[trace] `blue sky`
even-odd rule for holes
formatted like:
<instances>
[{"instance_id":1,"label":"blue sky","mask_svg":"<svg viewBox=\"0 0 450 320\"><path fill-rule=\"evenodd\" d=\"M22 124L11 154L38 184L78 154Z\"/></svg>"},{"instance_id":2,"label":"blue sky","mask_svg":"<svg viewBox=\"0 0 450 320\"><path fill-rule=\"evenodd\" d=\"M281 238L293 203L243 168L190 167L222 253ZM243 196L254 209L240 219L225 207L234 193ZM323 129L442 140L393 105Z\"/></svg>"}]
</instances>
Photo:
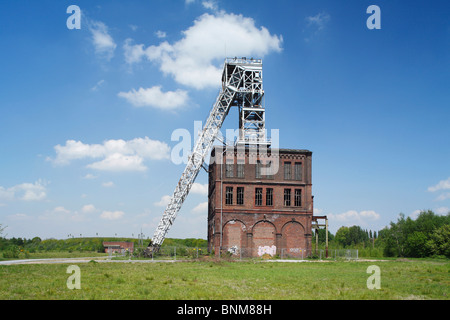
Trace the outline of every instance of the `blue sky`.
<instances>
[{"instance_id":1,"label":"blue sky","mask_svg":"<svg viewBox=\"0 0 450 320\"><path fill-rule=\"evenodd\" d=\"M251 1L212 1L190 0L166 1L120 0L100 1L7 1L0 2L0 64L0 219L7 237L65 238L69 236L136 236L141 231L151 237L185 165L174 163L172 151L180 141L170 139L177 128L194 134L194 121L204 121L220 88L218 77L225 57L245 56L263 59L267 130L279 129L279 147L313 150L313 195L316 214L328 216L333 234L342 225L359 225L365 229L378 230L396 220L400 212L414 218L420 210L430 209L445 215L450 209L450 25L448 1ZM206 237L206 173L202 170L168 237ZM373 3L381 8L381 29L368 29L366 9ZM71 15L65 11L73 3L81 8L81 29L68 29L66 22ZM237 113L232 109L222 129L238 127Z\"/></svg>"}]
</instances>

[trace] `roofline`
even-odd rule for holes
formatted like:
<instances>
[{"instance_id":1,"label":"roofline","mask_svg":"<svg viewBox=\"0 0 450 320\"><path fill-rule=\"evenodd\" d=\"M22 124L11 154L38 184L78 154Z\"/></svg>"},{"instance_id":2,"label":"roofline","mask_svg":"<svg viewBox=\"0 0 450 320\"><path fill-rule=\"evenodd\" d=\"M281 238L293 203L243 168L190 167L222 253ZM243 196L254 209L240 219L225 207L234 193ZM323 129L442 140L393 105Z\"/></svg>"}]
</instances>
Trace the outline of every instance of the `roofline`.
<instances>
[{"instance_id":1,"label":"roofline","mask_svg":"<svg viewBox=\"0 0 450 320\"><path fill-rule=\"evenodd\" d=\"M268 152L266 153L271 153L274 151L278 151L279 153L288 154L303 154L308 153L312 154L312 151L305 149L300 149L280 148L266 148L268 149L261 148L263 149L250 148L246 146L243 150L247 151L254 150L258 152L258 154L260 150L263 153ZM212 152L219 148L223 150L232 147L234 151L235 150L243 147L233 146L216 146L218 145L214 146L213 145Z\"/></svg>"}]
</instances>

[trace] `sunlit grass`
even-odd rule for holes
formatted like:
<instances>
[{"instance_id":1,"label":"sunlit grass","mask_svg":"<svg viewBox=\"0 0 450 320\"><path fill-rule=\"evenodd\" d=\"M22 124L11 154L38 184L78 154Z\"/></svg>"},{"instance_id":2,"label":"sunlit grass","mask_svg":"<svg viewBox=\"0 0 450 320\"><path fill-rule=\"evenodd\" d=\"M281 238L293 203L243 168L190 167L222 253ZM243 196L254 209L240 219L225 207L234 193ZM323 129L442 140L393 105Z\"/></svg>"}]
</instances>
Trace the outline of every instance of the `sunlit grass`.
<instances>
[{"instance_id":1,"label":"sunlit grass","mask_svg":"<svg viewBox=\"0 0 450 320\"><path fill-rule=\"evenodd\" d=\"M69 290L65 284L69 276L66 271L69 264L41 264L0 266L0 299L169 299L220 299L229 300L260 299L264 300L319 299L448 299L450 283L450 264L447 259L437 262L431 261L326 262L287 263L254 261L248 262L205 262L125 263L121 262L109 263L92 262L79 264L81 271L81 290ZM381 290L369 290L366 285L367 278L371 275L366 273L367 266L377 264L381 270Z\"/></svg>"}]
</instances>

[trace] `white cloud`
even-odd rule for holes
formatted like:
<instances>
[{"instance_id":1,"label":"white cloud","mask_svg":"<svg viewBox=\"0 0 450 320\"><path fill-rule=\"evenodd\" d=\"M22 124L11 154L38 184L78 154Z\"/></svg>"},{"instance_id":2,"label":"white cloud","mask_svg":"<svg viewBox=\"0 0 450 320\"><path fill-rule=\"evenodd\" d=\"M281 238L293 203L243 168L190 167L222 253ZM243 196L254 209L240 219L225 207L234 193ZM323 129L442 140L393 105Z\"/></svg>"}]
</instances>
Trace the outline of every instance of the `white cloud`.
<instances>
[{"instance_id":1,"label":"white cloud","mask_svg":"<svg viewBox=\"0 0 450 320\"><path fill-rule=\"evenodd\" d=\"M330 15L326 13L322 12L324 13L320 13L314 16L310 16L306 17L306 19L308 26L311 26L317 28L317 30L322 30L328 22L330 19Z\"/></svg>"},{"instance_id":2,"label":"white cloud","mask_svg":"<svg viewBox=\"0 0 450 320\"><path fill-rule=\"evenodd\" d=\"M349 224L358 225L358 224L363 225L367 224L370 221L374 221L379 219L380 215L374 211L371 210L367 211L361 211L359 212L354 210L350 210L340 214L333 214L331 213L327 215L330 220L334 220L345 224Z\"/></svg>"},{"instance_id":3,"label":"white cloud","mask_svg":"<svg viewBox=\"0 0 450 320\"><path fill-rule=\"evenodd\" d=\"M127 92L120 92L118 96L126 99L128 102L137 107L141 107L146 106L153 107L164 110L172 110L177 109L183 106L186 102L188 98L188 95L186 91L178 89L175 91L169 91L165 92L161 91L161 86L154 86L154 87L143 89L145 88L139 88L139 90L132 89L131 91Z\"/></svg>"},{"instance_id":4,"label":"white cloud","mask_svg":"<svg viewBox=\"0 0 450 320\"><path fill-rule=\"evenodd\" d=\"M32 218L28 215L22 213L18 213L16 214L15 214L8 216L8 219L12 221L19 221L28 220Z\"/></svg>"},{"instance_id":5,"label":"white cloud","mask_svg":"<svg viewBox=\"0 0 450 320\"><path fill-rule=\"evenodd\" d=\"M208 194L208 184L193 183L193 184L190 191L192 193L203 195L207 196Z\"/></svg>"},{"instance_id":6,"label":"white cloud","mask_svg":"<svg viewBox=\"0 0 450 320\"><path fill-rule=\"evenodd\" d=\"M95 86L91 88L91 91L98 91L99 88L104 84L105 80L101 79L103 80L98 81Z\"/></svg>"},{"instance_id":7,"label":"white cloud","mask_svg":"<svg viewBox=\"0 0 450 320\"><path fill-rule=\"evenodd\" d=\"M102 183L102 186L105 187L113 187L115 186L114 182L110 181L108 182L106 182Z\"/></svg>"},{"instance_id":8,"label":"white cloud","mask_svg":"<svg viewBox=\"0 0 450 320\"><path fill-rule=\"evenodd\" d=\"M159 202L155 202L154 205L162 207L166 207L169 204L171 197L170 195L164 195Z\"/></svg>"},{"instance_id":9,"label":"white cloud","mask_svg":"<svg viewBox=\"0 0 450 320\"><path fill-rule=\"evenodd\" d=\"M94 205L90 204L86 205L84 205L81 210L84 213L92 213L97 211L97 210Z\"/></svg>"},{"instance_id":10,"label":"white cloud","mask_svg":"<svg viewBox=\"0 0 450 320\"><path fill-rule=\"evenodd\" d=\"M314 16L309 16L305 18L305 19L307 23L307 28L303 32L307 32L308 36L303 39L307 42L308 42L318 35L325 27L329 21L330 19L330 15L326 13L322 12Z\"/></svg>"},{"instance_id":11,"label":"white cloud","mask_svg":"<svg viewBox=\"0 0 450 320\"><path fill-rule=\"evenodd\" d=\"M113 39L109 33L108 28L103 22L87 20L88 21L87 25L92 37L92 42L94 46L96 54L105 59L110 60L114 56L114 52L117 46Z\"/></svg>"},{"instance_id":12,"label":"white cloud","mask_svg":"<svg viewBox=\"0 0 450 320\"><path fill-rule=\"evenodd\" d=\"M206 9L207 9L215 11L219 8L218 7L217 2L212 0L207 0L209 1L204 1L202 2L202 6Z\"/></svg>"},{"instance_id":13,"label":"white cloud","mask_svg":"<svg viewBox=\"0 0 450 320\"><path fill-rule=\"evenodd\" d=\"M117 140L108 140L103 142L103 144L85 144L81 141L67 140L65 146L58 145L54 147L56 154L56 159L47 159L58 165L68 165L72 160L87 159L103 159L87 165L88 168L99 170L118 171L143 171L147 169L143 163L145 159L156 160L169 159L170 152L170 148L166 143L144 137L126 141L121 139ZM89 176L88 178L92 178L95 176Z\"/></svg>"},{"instance_id":14,"label":"white cloud","mask_svg":"<svg viewBox=\"0 0 450 320\"><path fill-rule=\"evenodd\" d=\"M155 32L155 35L159 38L165 38L167 36L166 32L159 30Z\"/></svg>"},{"instance_id":15,"label":"white cloud","mask_svg":"<svg viewBox=\"0 0 450 320\"><path fill-rule=\"evenodd\" d=\"M258 28L253 19L239 15L226 13L222 11L214 14L205 13L195 20L193 25L186 30L182 31L183 39L171 44L165 41L156 46L152 45L144 49L144 44L131 45L131 40L127 40L125 44L125 58L128 63L135 63L141 61L144 57L151 61L158 63L161 71L165 74L172 75L178 83L198 89L209 87L216 87L220 84L223 59L225 55L230 56L238 56L261 57L273 51L281 52L282 36L271 35L267 28L263 27Z\"/></svg>"},{"instance_id":16,"label":"white cloud","mask_svg":"<svg viewBox=\"0 0 450 320\"><path fill-rule=\"evenodd\" d=\"M423 210L415 210L411 213L410 217L413 219L416 219L422 211Z\"/></svg>"},{"instance_id":17,"label":"white cloud","mask_svg":"<svg viewBox=\"0 0 450 320\"><path fill-rule=\"evenodd\" d=\"M16 199L26 201L37 201L45 199L47 191L46 188L46 183L40 180L34 183L24 183L8 188L0 186L0 199L11 200Z\"/></svg>"},{"instance_id":18,"label":"white cloud","mask_svg":"<svg viewBox=\"0 0 450 320\"><path fill-rule=\"evenodd\" d=\"M428 188L428 191L433 192L441 190L446 190L450 189L450 177L446 180L442 180L437 184Z\"/></svg>"},{"instance_id":19,"label":"white cloud","mask_svg":"<svg viewBox=\"0 0 450 320\"><path fill-rule=\"evenodd\" d=\"M315 208L313 210L314 215L321 215L323 213L323 209Z\"/></svg>"},{"instance_id":20,"label":"white cloud","mask_svg":"<svg viewBox=\"0 0 450 320\"><path fill-rule=\"evenodd\" d=\"M450 212L450 208L446 207L440 207L435 209L435 213L439 215L444 215Z\"/></svg>"},{"instance_id":21,"label":"white cloud","mask_svg":"<svg viewBox=\"0 0 450 320\"><path fill-rule=\"evenodd\" d=\"M446 192L448 193L444 193L440 195L435 199L438 201L443 201L449 199L450 199L450 192Z\"/></svg>"},{"instance_id":22,"label":"white cloud","mask_svg":"<svg viewBox=\"0 0 450 320\"><path fill-rule=\"evenodd\" d=\"M52 221L70 219L71 217L71 211L62 206L58 206L51 210L47 210L44 214L39 216L39 219L44 220L50 220Z\"/></svg>"},{"instance_id":23,"label":"white cloud","mask_svg":"<svg viewBox=\"0 0 450 320\"><path fill-rule=\"evenodd\" d=\"M207 213L208 211L208 201L200 203L198 205L191 210L191 212L198 214L201 213Z\"/></svg>"},{"instance_id":24,"label":"white cloud","mask_svg":"<svg viewBox=\"0 0 450 320\"><path fill-rule=\"evenodd\" d=\"M118 153L113 154L109 155L104 159L100 161L87 165L87 168L98 170L107 171L144 171L148 168L143 164L143 158L137 155L125 155Z\"/></svg>"},{"instance_id":25,"label":"white cloud","mask_svg":"<svg viewBox=\"0 0 450 320\"><path fill-rule=\"evenodd\" d=\"M70 210L68 210L62 206L57 206L59 207L55 207L53 210L54 213L69 214L70 212Z\"/></svg>"},{"instance_id":26,"label":"white cloud","mask_svg":"<svg viewBox=\"0 0 450 320\"><path fill-rule=\"evenodd\" d=\"M136 63L141 61L143 56L145 55L144 46L143 44L137 45L133 45L132 43L132 39L126 39L123 47L124 51L125 61L129 64Z\"/></svg>"},{"instance_id":27,"label":"white cloud","mask_svg":"<svg viewBox=\"0 0 450 320\"><path fill-rule=\"evenodd\" d=\"M101 215L99 216L103 219L110 220L116 220L122 218L125 213L122 211L103 211Z\"/></svg>"}]
</instances>

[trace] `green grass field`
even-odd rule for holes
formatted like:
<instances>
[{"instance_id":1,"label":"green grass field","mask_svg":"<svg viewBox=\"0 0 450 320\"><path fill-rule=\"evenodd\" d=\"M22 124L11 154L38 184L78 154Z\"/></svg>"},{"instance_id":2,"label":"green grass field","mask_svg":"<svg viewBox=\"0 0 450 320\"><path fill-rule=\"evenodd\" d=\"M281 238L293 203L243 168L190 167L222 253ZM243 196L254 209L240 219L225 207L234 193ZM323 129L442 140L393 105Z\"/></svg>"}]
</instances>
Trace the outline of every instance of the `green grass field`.
<instances>
[{"instance_id":1,"label":"green grass field","mask_svg":"<svg viewBox=\"0 0 450 320\"><path fill-rule=\"evenodd\" d=\"M290 263L259 261L211 261L135 263L113 262L106 263L100 262L79 263L80 270L81 289L68 290L66 282L70 274L66 273L69 264L0 265L0 299L24 299L28 300L41 299L134 299L162 299L166 300L179 299L245 300L250 299L260 300L319 299L396 299L449 299L450 277L450 263L446 260L391 260L393 261L317 262ZM370 265L377 265L381 271L381 289L368 289L366 283L370 274L365 272Z\"/></svg>"}]
</instances>

